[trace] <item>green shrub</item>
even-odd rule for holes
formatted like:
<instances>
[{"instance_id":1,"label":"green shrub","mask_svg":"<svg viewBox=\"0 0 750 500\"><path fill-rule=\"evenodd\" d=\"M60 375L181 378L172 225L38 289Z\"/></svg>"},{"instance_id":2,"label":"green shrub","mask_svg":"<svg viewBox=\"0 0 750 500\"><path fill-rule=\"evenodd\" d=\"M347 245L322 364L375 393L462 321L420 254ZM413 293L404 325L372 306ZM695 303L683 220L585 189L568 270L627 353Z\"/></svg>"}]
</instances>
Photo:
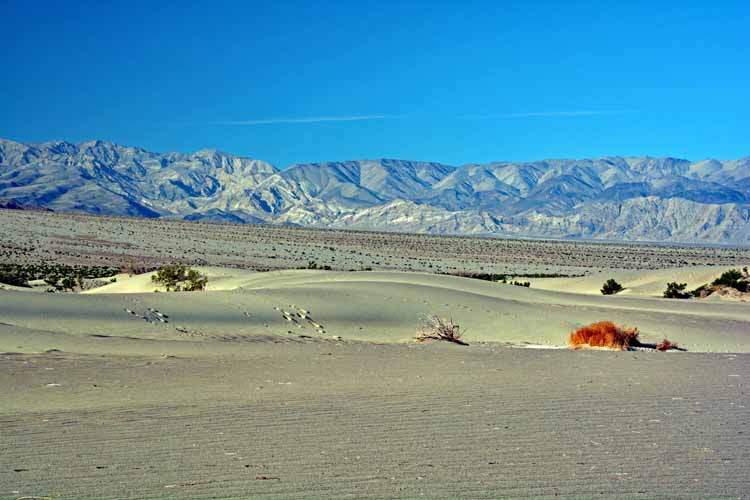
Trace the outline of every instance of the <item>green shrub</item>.
<instances>
[{"instance_id":1,"label":"green shrub","mask_svg":"<svg viewBox=\"0 0 750 500\"><path fill-rule=\"evenodd\" d=\"M604 295L612 295L617 293L623 290L622 285L615 280L610 277L603 285L600 291Z\"/></svg>"},{"instance_id":2,"label":"green shrub","mask_svg":"<svg viewBox=\"0 0 750 500\"><path fill-rule=\"evenodd\" d=\"M709 296L713 293L713 289L709 285L705 284L690 292L691 295L698 298L703 298Z\"/></svg>"},{"instance_id":3,"label":"green shrub","mask_svg":"<svg viewBox=\"0 0 750 500\"><path fill-rule=\"evenodd\" d=\"M667 288L663 293L663 297L665 298L688 299L692 294L685 292L687 285L688 284L684 283L671 282L667 284Z\"/></svg>"},{"instance_id":4,"label":"green shrub","mask_svg":"<svg viewBox=\"0 0 750 500\"><path fill-rule=\"evenodd\" d=\"M4 270L0 269L0 283L4 283L4 284L22 287L29 287L27 279L24 275L12 269Z\"/></svg>"},{"instance_id":5,"label":"green shrub","mask_svg":"<svg viewBox=\"0 0 750 500\"><path fill-rule=\"evenodd\" d=\"M67 276L62 279L61 284L61 285L63 289L67 289L73 291L76 286L77 282L75 278L70 276Z\"/></svg>"},{"instance_id":6,"label":"green shrub","mask_svg":"<svg viewBox=\"0 0 750 500\"><path fill-rule=\"evenodd\" d=\"M165 287L167 291L197 291L204 290L208 281L208 277L182 264L174 264L160 268L152 277L152 281L157 284Z\"/></svg>"},{"instance_id":7,"label":"green shrub","mask_svg":"<svg viewBox=\"0 0 750 500\"><path fill-rule=\"evenodd\" d=\"M739 270L735 269L730 269L722 274L721 276L712 282L712 286L725 286L733 288L741 292L748 292L750 289L750 280L745 272L745 274Z\"/></svg>"}]
</instances>

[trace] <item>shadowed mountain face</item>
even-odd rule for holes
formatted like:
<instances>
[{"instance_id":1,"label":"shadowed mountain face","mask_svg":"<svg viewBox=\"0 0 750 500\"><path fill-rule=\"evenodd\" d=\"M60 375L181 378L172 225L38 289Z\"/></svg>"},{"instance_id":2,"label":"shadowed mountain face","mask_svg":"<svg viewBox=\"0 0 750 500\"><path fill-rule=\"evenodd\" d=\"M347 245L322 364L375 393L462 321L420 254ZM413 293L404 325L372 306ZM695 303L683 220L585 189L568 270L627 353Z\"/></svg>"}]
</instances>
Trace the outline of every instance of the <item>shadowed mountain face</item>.
<instances>
[{"instance_id":1,"label":"shadowed mountain face","mask_svg":"<svg viewBox=\"0 0 750 500\"><path fill-rule=\"evenodd\" d=\"M496 163L456 167L435 163L383 159L294 165L282 171L263 161L247 159L208 149L190 154L171 153L159 154L105 142L23 144L0 139L0 201L18 206L33 206L65 211L232 222L269 223L445 234L469 234L750 244L750 158L726 161L708 160L696 162L670 158L607 158L580 160L550 160L528 163Z\"/></svg>"}]
</instances>

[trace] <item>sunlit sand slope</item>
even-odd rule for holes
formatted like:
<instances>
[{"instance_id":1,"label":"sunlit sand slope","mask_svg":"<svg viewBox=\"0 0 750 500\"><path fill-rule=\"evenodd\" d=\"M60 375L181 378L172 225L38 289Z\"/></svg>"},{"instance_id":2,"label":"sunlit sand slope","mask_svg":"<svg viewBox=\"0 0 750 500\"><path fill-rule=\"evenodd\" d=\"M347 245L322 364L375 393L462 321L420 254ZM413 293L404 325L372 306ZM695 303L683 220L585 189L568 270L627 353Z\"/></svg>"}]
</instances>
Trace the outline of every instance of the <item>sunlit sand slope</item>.
<instances>
[{"instance_id":1,"label":"sunlit sand slope","mask_svg":"<svg viewBox=\"0 0 750 500\"><path fill-rule=\"evenodd\" d=\"M466 341L565 346L568 332L587 323L606 319L641 329L643 340L655 342L667 337L691 351L750 352L750 318L748 304L672 300L622 295L612 296L573 294L447 276L394 272L345 272L289 271L258 273L208 268L212 292L154 293L149 275L124 279L88 294L32 294L0 290L0 321L9 332L21 328L50 332L44 346L34 344L34 349L45 348L73 349L79 352L101 352L113 338L155 341L192 341L210 344L232 342L249 342L272 336L287 340L312 339L410 343L423 316L429 314L451 317L466 330ZM33 343L33 335L24 335L30 342L19 343L7 336L0 337L0 351L27 351Z\"/></svg>"}]
</instances>

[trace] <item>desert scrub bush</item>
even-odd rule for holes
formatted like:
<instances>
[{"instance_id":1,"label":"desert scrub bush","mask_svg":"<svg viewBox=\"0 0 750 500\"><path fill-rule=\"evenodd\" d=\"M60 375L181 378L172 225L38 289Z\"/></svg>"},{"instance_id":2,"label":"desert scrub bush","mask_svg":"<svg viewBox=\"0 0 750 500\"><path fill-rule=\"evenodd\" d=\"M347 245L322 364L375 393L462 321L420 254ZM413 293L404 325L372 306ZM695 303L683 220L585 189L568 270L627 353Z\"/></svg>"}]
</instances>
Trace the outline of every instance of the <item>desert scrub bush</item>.
<instances>
[{"instance_id":1,"label":"desert scrub bush","mask_svg":"<svg viewBox=\"0 0 750 500\"><path fill-rule=\"evenodd\" d=\"M0 283L4 283L4 284L22 287L29 287L27 279L21 274L18 271L10 269L11 270L0 270Z\"/></svg>"},{"instance_id":2,"label":"desert scrub bush","mask_svg":"<svg viewBox=\"0 0 750 500\"><path fill-rule=\"evenodd\" d=\"M174 264L160 268L151 278L154 283L158 285L164 286L167 291L197 291L204 290L208 281L208 277L182 264Z\"/></svg>"},{"instance_id":3,"label":"desert scrub bush","mask_svg":"<svg viewBox=\"0 0 750 500\"><path fill-rule=\"evenodd\" d=\"M750 292L750 275L746 266L741 271L737 269L731 269L725 272L718 278L709 284L705 284L690 292L694 296L700 298L704 298L709 296L716 292L720 294L733 290L742 293L746 293Z\"/></svg>"},{"instance_id":4,"label":"desert scrub bush","mask_svg":"<svg viewBox=\"0 0 750 500\"><path fill-rule=\"evenodd\" d=\"M685 291L687 284L683 283L671 282L667 284L667 287L663 293L663 298L668 298L685 299L690 298L692 294Z\"/></svg>"},{"instance_id":5,"label":"desert scrub bush","mask_svg":"<svg viewBox=\"0 0 750 500\"><path fill-rule=\"evenodd\" d=\"M425 318L423 323L418 330L415 339L418 342L424 342L430 340L441 340L456 343L465 346L469 344L460 339L464 333L458 324L454 323L452 319L441 318L435 315L432 315Z\"/></svg>"},{"instance_id":6,"label":"desert scrub bush","mask_svg":"<svg viewBox=\"0 0 750 500\"><path fill-rule=\"evenodd\" d=\"M714 291L708 284L704 284L689 293L694 297L699 298L704 298L710 295Z\"/></svg>"},{"instance_id":7,"label":"desert scrub bush","mask_svg":"<svg viewBox=\"0 0 750 500\"><path fill-rule=\"evenodd\" d=\"M67 289L68 290L73 291L78 284L78 280L71 276L67 276L62 279L60 283L63 289Z\"/></svg>"},{"instance_id":8,"label":"desert scrub bush","mask_svg":"<svg viewBox=\"0 0 750 500\"><path fill-rule=\"evenodd\" d=\"M600 291L604 295L612 295L617 293L623 290L622 285L615 280L610 277L603 285Z\"/></svg>"},{"instance_id":9,"label":"desert scrub bush","mask_svg":"<svg viewBox=\"0 0 750 500\"><path fill-rule=\"evenodd\" d=\"M610 321L602 321L585 326L571 333L569 337L569 344L572 348L577 349L587 346L592 347L604 347L619 350L627 350L632 347L641 345L638 339L639 333L637 328L624 328L616 325Z\"/></svg>"},{"instance_id":10,"label":"desert scrub bush","mask_svg":"<svg viewBox=\"0 0 750 500\"><path fill-rule=\"evenodd\" d=\"M712 286L724 286L732 288L744 293L750 291L750 278L746 267L742 271L735 269L731 269L725 272L718 278L711 283Z\"/></svg>"}]
</instances>

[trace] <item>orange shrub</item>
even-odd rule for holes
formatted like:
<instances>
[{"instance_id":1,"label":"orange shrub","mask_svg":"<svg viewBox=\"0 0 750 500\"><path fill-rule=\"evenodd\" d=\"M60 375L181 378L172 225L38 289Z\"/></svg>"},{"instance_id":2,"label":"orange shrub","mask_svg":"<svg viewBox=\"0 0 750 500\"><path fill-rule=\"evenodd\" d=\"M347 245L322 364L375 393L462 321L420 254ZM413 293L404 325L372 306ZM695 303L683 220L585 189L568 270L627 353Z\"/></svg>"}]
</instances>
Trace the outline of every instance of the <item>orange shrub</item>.
<instances>
[{"instance_id":1,"label":"orange shrub","mask_svg":"<svg viewBox=\"0 0 750 500\"><path fill-rule=\"evenodd\" d=\"M664 339L663 341L655 346L656 351L666 351L670 349L679 349L679 347L677 343L672 342L667 339Z\"/></svg>"},{"instance_id":2,"label":"orange shrub","mask_svg":"<svg viewBox=\"0 0 750 500\"><path fill-rule=\"evenodd\" d=\"M605 347L620 350L626 350L630 347L639 345L638 337L639 333L637 328L628 329L619 327L610 321L602 321L581 328L570 334L569 343L574 349L578 349L584 346L597 347Z\"/></svg>"}]
</instances>

